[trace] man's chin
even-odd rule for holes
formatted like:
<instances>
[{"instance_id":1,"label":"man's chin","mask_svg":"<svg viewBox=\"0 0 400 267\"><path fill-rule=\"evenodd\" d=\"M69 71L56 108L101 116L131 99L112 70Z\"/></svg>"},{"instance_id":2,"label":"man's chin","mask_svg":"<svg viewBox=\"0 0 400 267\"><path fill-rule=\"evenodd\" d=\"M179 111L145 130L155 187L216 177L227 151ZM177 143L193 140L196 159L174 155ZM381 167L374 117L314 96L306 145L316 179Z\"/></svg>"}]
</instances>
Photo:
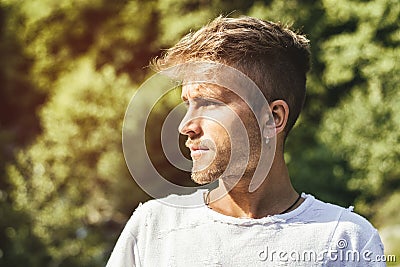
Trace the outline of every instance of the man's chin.
<instances>
[{"instance_id":1,"label":"man's chin","mask_svg":"<svg viewBox=\"0 0 400 267\"><path fill-rule=\"evenodd\" d=\"M200 185L203 185L211 183L221 178L226 185L233 186L237 184L237 183L243 176L246 177L252 178L257 166L256 162L249 163L245 162L241 162L240 164L232 164L228 170L225 168L216 168L214 165L214 168L210 167L202 170L198 170L192 169L191 178L194 182ZM246 163L249 164L244 171L242 166L246 166Z\"/></svg>"},{"instance_id":2,"label":"man's chin","mask_svg":"<svg viewBox=\"0 0 400 267\"><path fill-rule=\"evenodd\" d=\"M193 171L192 171L191 175L191 179L196 183L200 185L203 185L211 183L217 180L222 175L223 171L222 172L219 170L213 170L207 169L209 170Z\"/></svg>"}]
</instances>

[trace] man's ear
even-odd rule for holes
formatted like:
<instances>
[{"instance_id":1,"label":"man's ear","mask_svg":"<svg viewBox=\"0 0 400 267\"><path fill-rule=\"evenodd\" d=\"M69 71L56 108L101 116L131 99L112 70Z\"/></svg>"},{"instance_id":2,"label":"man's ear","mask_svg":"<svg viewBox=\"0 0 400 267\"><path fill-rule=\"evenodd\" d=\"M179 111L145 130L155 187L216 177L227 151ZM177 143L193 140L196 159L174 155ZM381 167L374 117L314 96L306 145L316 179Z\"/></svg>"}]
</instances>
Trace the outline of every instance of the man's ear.
<instances>
[{"instance_id":1,"label":"man's ear","mask_svg":"<svg viewBox=\"0 0 400 267\"><path fill-rule=\"evenodd\" d=\"M260 120L261 129L262 137L266 140L268 140L272 138L276 135L276 131L273 117L272 113L270 109L270 106L266 105L264 105L261 111L261 115Z\"/></svg>"},{"instance_id":2,"label":"man's ear","mask_svg":"<svg viewBox=\"0 0 400 267\"><path fill-rule=\"evenodd\" d=\"M271 102L269 106L274 121L276 134L283 132L286 126L288 120L289 112L289 108L287 103L283 100L276 100L272 102Z\"/></svg>"}]
</instances>

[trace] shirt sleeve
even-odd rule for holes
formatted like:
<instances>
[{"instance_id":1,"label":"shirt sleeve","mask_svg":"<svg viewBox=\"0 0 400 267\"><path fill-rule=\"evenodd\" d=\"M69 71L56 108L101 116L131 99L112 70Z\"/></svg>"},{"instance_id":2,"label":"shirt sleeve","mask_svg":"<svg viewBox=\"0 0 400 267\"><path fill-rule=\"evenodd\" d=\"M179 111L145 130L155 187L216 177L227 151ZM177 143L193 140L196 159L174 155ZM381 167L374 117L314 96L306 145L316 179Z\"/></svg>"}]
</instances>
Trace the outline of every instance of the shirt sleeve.
<instances>
[{"instance_id":1,"label":"shirt sleeve","mask_svg":"<svg viewBox=\"0 0 400 267\"><path fill-rule=\"evenodd\" d=\"M328 257L328 262L327 266L366 267L379 267L386 266L383 245L377 230L364 217L352 212L349 210L343 210L338 219L338 223L333 232L333 237L330 242L330 247L333 257Z\"/></svg>"},{"instance_id":2,"label":"shirt sleeve","mask_svg":"<svg viewBox=\"0 0 400 267\"><path fill-rule=\"evenodd\" d=\"M359 266L386 266L384 252L384 247L382 242L377 231L375 230L374 234L373 234L364 247L361 251L361 265Z\"/></svg>"},{"instance_id":3,"label":"shirt sleeve","mask_svg":"<svg viewBox=\"0 0 400 267\"><path fill-rule=\"evenodd\" d=\"M144 215L141 208L142 205L140 204L128 221L121 234L113 250L106 266L107 267L137 267L141 266L139 257L138 240L139 229L143 222L145 216Z\"/></svg>"},{"instance_id":4,"label":"shirt sleeve","mask_svg":"<svg viewBox=\"0 0 400 267\"><path fill-rule=\"evenodd\" d=\"M135 267L140 266L138 258L138 250L136 240L134 236L132 235L127 227L125 227L118 240L107 263L106 267Z\"/></svg>"}]
</instances>

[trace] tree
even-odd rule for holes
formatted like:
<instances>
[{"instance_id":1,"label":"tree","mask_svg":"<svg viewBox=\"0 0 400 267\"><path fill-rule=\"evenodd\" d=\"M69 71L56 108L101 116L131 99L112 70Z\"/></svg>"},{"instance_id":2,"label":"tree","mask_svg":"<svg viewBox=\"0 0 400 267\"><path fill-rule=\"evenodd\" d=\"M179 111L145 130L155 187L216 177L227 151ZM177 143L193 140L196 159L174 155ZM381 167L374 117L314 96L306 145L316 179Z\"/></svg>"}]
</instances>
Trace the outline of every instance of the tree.
<instances>
[{"instance_id":1,"label":"tree","mask_svg":"<svg viewBox=\"0 0 400 267\"><path fill-rule=\"evenodd\" d=\"M4 264L8 266L21 266L25 264L33 266L45 263L48 256L43 252L44 246L32 233L30 229L30 217L22 210L15 210L12 205L12 201L9 196L10 188L7 179L5 168L6 164L14 161L14 151L29 144L40 131L40 125L35 113L36 107L45 101L45 94L36 89L29 74L32 66L32 60L25 51L18 33L20 29L20 22L15 15L17 11L15 6L1 2L0 7L0 82L1 86L0 94L0 195L0 265ZM24 252L28 249L36 256L34 258Z\"/></svg>"},{"instance_id":2,"label":"tree","mask_svg":"<svg viewBox=\"0 0 400 267\"><path fill-rule=\"evenodd\" d=\"M398 62L400 58L398 21L400 14L400 9L395 1L354 1L350 4L346 1L323 1L328 11L327 23L334 25L353 24L351 30L337 34L326 40L323 45L324 51L322 58L327 66L324 75L325 83L334 90L338 90L342 87L346 87L349 92L342 98L337 106L326 112L320 136L333 152L346 160L353 172L347 183L348 188L357 192L357 203L361 212L370 216L377 211L372 204L379 200L383 196L388 196L400 188L400 173L396 165L400 158L400 153L396 147L400 139L399 130L400 93L398 91L400 84Z\"/></svg>"}]
</instances>

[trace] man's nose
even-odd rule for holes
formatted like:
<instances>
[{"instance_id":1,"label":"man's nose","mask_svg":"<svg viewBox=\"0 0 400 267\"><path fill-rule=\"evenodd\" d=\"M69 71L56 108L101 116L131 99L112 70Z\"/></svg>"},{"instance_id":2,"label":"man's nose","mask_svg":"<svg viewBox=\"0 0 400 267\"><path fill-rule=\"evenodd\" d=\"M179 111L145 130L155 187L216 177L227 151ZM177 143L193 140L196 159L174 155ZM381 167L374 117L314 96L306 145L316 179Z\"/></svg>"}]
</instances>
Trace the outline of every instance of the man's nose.
<instances>
[{"instance_id":1,"label":"man's nose","mask_svg":"<svg viewBox=\"0 0 400 267\"><path fill-rule=\"evenodd\" d=\"M201 134L202 130L200 123L201 122L201 118L186 118L189 116L185 116L181 122L178 128L179 132L184 135L188 135L190 138L194 138L196 136Z\"/></svg>"}]
</instances>

